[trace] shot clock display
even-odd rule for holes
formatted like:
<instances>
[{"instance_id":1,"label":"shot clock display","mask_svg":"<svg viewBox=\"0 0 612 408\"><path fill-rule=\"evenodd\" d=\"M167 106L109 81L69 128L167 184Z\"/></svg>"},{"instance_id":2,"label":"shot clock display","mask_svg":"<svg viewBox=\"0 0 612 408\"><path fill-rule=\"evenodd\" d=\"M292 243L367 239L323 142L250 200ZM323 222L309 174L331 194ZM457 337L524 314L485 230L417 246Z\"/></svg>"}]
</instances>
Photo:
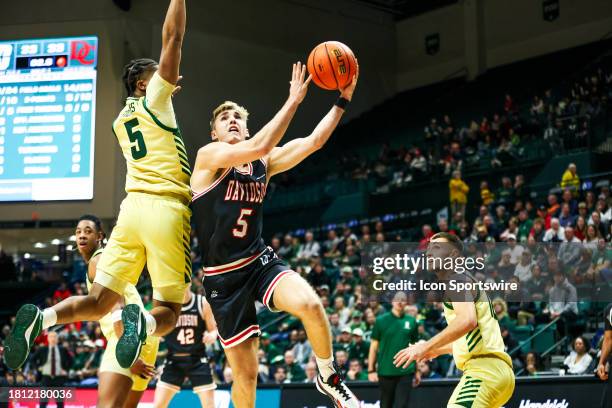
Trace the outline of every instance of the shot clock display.
<instances>
[{"instance_id":1,"label":"shot clock display","mask_svg":"<svg viewBox=\"0 0 612 408\"><path fill-rule=\"evenodd\" d=\"M94 132L98 37L83 37L27 40L0 42L0 201L84 200L93 198Z\"/></svg>"}]
</instances>

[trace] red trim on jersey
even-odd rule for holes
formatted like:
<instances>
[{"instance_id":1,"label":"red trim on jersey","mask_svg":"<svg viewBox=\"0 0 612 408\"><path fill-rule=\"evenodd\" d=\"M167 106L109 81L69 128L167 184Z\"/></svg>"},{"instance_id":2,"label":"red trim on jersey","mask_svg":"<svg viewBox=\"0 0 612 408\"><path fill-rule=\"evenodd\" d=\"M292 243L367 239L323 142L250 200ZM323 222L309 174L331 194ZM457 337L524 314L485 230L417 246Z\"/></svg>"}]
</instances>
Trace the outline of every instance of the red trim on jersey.
<instances>
[{"instance_id":1,"label":"red trim on jersey","mask_svg":"<svg viewBox=\"0 0 612 408\"><path fill-rule=\"evenodd\" d=\"M267 248L261 252L253 255L247 258L243 258L233 262L227 264L210 267L204 267L203 270L206 275L214 275L229 272L243 267L251 263L257 258L267 251Z\"/></svg>"},{"instance_id":2,"label":"red trim on jersey","mask_svg":"<svg viewBox=\"0 0 612 408\"><path fill-rule=\"evenodd\" d=\"M225 340L219 335L219 339L224 349L233 347L243 342L249 338L251 334L256 333L261 334L259 325L252 325L247 328L241 332L234 336L229 339Z\"/></svg>"},{"instance_id":3,"label":"red trim on jersey","mask_svg":"<svg viewBox=\"0 0 612 408\"><path fill-rule=\"evenodd\" d=\"M252 176L253 174L253 170L254 170L253 166L251 162L250 162L247 164L248 172L246 172L242 171L239 167L234 167L234 168L237 172L241 174L246 175Z\"/></svg>"},{"instance_id":4,"label":"red trim on jersey","mask_svg":"<svg viewBox=\"0 0 612 408\"><path fill-rule=\"evenodd\" d=\"M272 310L269 305L270 298L272 297L274 290L282 278L283 278L295 272L291 270L287 270L278 274L270 284L267 289L263 298L263 303L268 309Z\"/></svg>"},{"instance_id":5,"label":"red trim on jersey","mask_svg":"<svg viewBox=\"0 0 612 408\"><path fill-rule=\"evenodd\" d=\"M200 193L196 193L192 189L192 193L194 194L192 198L192 202L199 198L207 193L215 187L228 175L232 168L228 168L216 181Z\"/></svg>"}]
</instances>

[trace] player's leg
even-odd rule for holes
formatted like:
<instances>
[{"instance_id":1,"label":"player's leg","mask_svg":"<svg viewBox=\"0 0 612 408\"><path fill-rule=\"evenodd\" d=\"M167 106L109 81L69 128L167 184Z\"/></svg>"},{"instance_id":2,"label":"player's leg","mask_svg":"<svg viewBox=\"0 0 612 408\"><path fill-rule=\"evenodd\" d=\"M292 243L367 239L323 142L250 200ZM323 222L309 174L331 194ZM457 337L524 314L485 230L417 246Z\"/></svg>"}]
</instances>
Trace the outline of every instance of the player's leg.
<instances>
[{"instance_id":1,"label":"player's leg","mask_svg":"<svg viewBox=\"0 0 612 408\"><path fill-rule=\"evenodd\" d=\"M115 335L108 336L108 342L100 363L100 366L98 371L99 375L98 398L97 407L112 407L114 408L123 406L126 400L128 394L133 385L132 375L129 369L125 369L120 367L115 357L115 349L117 345L118 339Z\"/></svg>"},{"instance_id":2,"label":"player's leg","mask_svg":"<svg viewBox=\"0 0 612 408\"><path fill-rule=\"evenodd\" d=\"M129 391L129 392L125 402L123 406L123 408L137 408L141 398L144 393L145 390L138 391L132 390Z\"/></svg>"},{"instance_id":3,"label":"player's leg","mask_svg":"<svg viewBox=\"0 0 612 408\"><path fill-rule=\"evenodd\" d=\"M455 389L449 401L448 407L453 408L462 408L468 405L474 408L500 408L509 400L513 393L514 389L514 373L508 364L500 359L496 358L473 358L466 363L464 373L459 383Z\"/></svg>"},{"instance_id":4,"label":"player's leg","mask_svg":"<svg viewBox=\"0 0 612 408\"><path fill-rule=\"evenodd\" d=\"M28 304L21 307L17 313L14 326L5 341L4 355L7 366L12 369L17 369L24 363L35 338L39 335L41 331L57 324L71 323L77 321L96 321L110 311L120 298L119 294L94 282L90 295L82 296L72 296L49 308L42 311L34 305Z\"/></svg>"},{"instance_id":5,"label":"player's leg","mask_svg":"<svg viewBox=\"0 0 612 408\"><path fill-rule=\"evenodd\" d=\"M202 359L194 363L189 370L188 376L193 387L193 392L199 397L202 407L203 408L215 408L214 391L217 387L213 380L211 371L208 360L205 358Z\"/></svg>"},{"instance_id":6,"label":"player's leg","mask_svg":"<svg viewBox=\"0 0 612 408\"><path fill-rule=\"evenodd\" d=\"M166 408L176 393L180 391L182 385L185 379L185 372L183 364L175 360L167 360L161 369L160 378L156 385L154 400L154 408Z\"/></svg>"},{"instance_id":7,"label":"player's leg","mask_svg":"<svg viewBox=\"0 0 612 408\"><path fill-rule=\"evenodd\" d=\"M255 407L256 388L258 373L258 368L257 351L259 347L259 338L250 338L233 347L224 350L232 371L233 380L231 392L232 402L236 408L251 408Z\"/></svg>"},{"instance_id":8,"label":"player's leg","mask_svg":"<svg viewBox=\"0 0 612 408\"><path fill-rule=\"evenodd\" d=\"M191 282L191 264L189 244L191 210L180 202L162 197L148 198L138 197L137 202L141 224L138 232L146 253L146 262L153 286L153 309L149 312L145 312L135 305L127 305L122 312L122 320L124 328L117 350L117 359L122 367L129 367L134 363L147 336L162 336L173 330L180 314L185 287Z\"/></svg>"},{"instance_id":9,"label":"player's leg","mask_svg":"<svg viewBox=\"0 0 612 408\"><path fill-rule=\"evenodd\" d=\"M197 392L194 390L198 396L199 397L202 408L215 408L214 391L215 390L211 390L201 391Z\"/></svg>"},{"instance_id":10,"label":"player's leg","mask_svg":"<svg viewBox=\"0 0 612 408\"><path fill-rule=\"evenodd\" d=\"M158 382L155 391L153 407L156 408L166 408L176 393L180 392L180 388L181 387L161 382Z\"/></svg>"},{"instance_id":11,"label":"player's leg","mask_svg":"<svg viewBox=\"0 0 612 408\"><path fill-rule=\"evenodd\" d=\"M331 333L325 311L319 298L309 284L296 273L289 271L288 273L279 275L278 280L273 288L273 302L274 308L291 314L299 318L303 324L313 351L318 360L329 360L331 373L332 348L332 342Z\"/></svg>"},{"instance_id":12,"label":"player's leg","mask_svg":"<svg viewBox=\"0 0 612 408\"><path fill-rule=\"evenodd\" d=\"M359 407L359 400L350 390L336 372L333 363L331 330L321 301L309 284L296 273L292 271L274 272L274 268L279 268L275 265L269 272L270 277L276 275L269 285L263 298L264 304L270 308L284 311L299 318L303 325L316 358L319 374L316 378L316 386L319 391L335 401L340 401L340 406L348 408Z\"/></svg>"},{"instance_id":13,"label":"player's leg","mask_svg":"<svg viewBox=\"0 0 612 408\"><path fill-rule=\"evenodd\" d=\"M132 386L132 380L130 376L128 376L109 371L100 372L98 376L99 377L97 408L113 408L122 407L124 404Z\"/></svg>"},{"instance_id":14,"label":"player's leg","mask_svg":"<svg viewBox=\"0 0 612 408\"><path fill-rule=\"evenodd\" d=\"M138 406L139 402L151 379L151 377L146 377L132 373L131 377L133 382L131 389L123 406L125 408L135 408ZM143 347L139 357L144 363L150 366L155 366L155 363L159 346L159 337L152 336L147 338L147 342ZM115 355L114 351L112 355Z\"/></svg>"}]
</instances>

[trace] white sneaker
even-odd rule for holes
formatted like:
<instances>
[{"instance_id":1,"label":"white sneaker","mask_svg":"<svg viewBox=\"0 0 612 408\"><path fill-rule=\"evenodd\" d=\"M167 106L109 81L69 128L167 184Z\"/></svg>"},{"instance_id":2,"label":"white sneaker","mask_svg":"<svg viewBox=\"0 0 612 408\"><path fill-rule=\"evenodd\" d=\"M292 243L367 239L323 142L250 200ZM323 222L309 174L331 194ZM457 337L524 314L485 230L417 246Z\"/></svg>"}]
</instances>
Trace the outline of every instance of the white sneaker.
<instances>
[{"instance_id":1,"label":"white sneaker","mask_svg":"<svg viewBox=\"0 0 612 408\"><path fill-rule=\"evenodd\" d=\"M341 378L339 374L333 373L325 382L319 373L316 378L316 386L319 392L328 396L333 401L336 408L359 408L360 404L357 398L350 390Z\"/></svg>"}]
</instances>

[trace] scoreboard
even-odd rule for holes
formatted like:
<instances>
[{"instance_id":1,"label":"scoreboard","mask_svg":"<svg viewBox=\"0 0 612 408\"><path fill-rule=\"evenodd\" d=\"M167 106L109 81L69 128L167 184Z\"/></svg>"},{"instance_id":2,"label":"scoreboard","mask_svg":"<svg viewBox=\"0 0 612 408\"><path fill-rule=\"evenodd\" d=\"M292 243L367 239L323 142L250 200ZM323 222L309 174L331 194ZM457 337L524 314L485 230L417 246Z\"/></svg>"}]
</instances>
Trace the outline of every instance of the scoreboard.
<instances>
[{"instance_id":1,"label":"scoreboard","mask_svg":"<svg viewBox=\"0 0 612 408\"><path fill-rule=\"evenodd\" d=\"M0 201L88 200L93 198L94 136L98 37L81 37L45 39L0 42Z\"/></svg>"}]
</instances>

